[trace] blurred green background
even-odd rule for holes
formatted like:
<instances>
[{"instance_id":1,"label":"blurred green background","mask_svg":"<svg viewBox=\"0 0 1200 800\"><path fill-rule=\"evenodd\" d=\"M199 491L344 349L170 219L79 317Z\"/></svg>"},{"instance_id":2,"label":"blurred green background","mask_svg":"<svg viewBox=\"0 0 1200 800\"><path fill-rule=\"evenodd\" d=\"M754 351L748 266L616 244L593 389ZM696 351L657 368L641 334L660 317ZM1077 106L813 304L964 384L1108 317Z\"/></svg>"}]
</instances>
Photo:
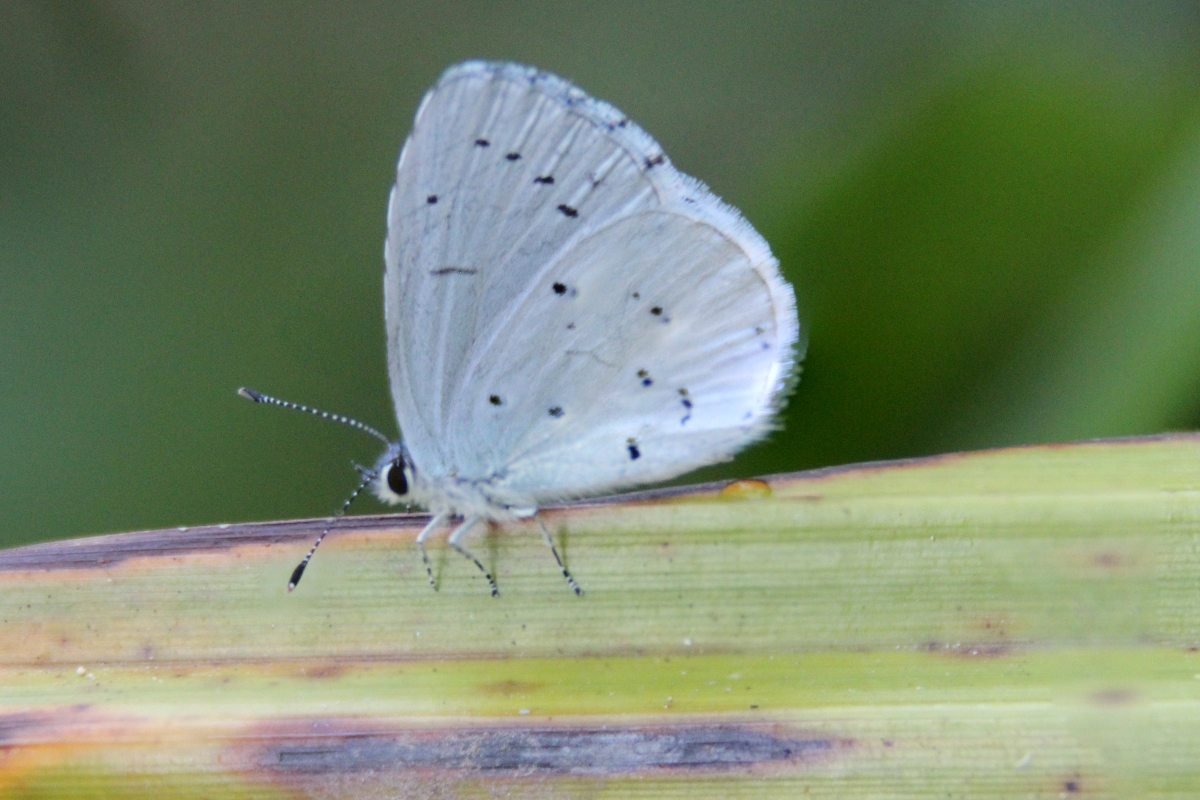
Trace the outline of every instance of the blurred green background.
<instances>
[{"instance_id":1,"label":"blurred green background","mask_svg":"<svg viewBox=\"0 0 1200 800\"><path fill-rule=\"evenodd\" d=\"M397 154L421 94L447 65L468 57L518 60L558 73L628 113L660 141L677 165L741 209L772 244L811 324L809 356L780 435L700 477L735 476L953 450L1195 428L1200 422L1200 10L1195 3L806 3L788 2L166 3L9 0L0 14L0 544L139 528L330 514L356 483L350 460L373 461L376 443L352 431L240 400L234 390L241 384L352 415L395 432L385 368L380 277L385 205Z\"/></svg>"}]
</instances>

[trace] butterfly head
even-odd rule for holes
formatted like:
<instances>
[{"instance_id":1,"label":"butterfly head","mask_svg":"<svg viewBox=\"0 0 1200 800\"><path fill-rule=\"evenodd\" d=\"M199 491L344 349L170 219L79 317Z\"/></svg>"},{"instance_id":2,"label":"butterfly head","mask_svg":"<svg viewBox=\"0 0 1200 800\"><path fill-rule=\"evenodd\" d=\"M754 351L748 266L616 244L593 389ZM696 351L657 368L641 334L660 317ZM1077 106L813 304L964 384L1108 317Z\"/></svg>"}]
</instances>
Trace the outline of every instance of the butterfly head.
<instances>
[{"instance_id":1,"label":"butterfly head","mask_svg":"<svg viewBox=\"0 0 1200 800\"><path fill-rule=\"evenodd\" d=\"M394 505L412 503L412 490L415 479L415 470L408 454L402 443L396 442L390 446L375 465L375 477L371 484L372 491L382 502Z\"/></svg>"}]
</instances>

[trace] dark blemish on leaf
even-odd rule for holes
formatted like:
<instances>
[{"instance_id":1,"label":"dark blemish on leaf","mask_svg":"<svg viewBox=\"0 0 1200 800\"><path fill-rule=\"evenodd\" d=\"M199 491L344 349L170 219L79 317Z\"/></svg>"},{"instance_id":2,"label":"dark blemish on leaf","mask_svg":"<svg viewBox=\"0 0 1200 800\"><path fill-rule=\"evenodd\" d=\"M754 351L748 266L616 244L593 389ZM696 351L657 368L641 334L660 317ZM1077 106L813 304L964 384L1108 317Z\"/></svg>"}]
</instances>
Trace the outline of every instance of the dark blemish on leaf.
<instances>
[{"instance_id":1,"label":"dark blemish on leaf","mask_svg":"<svg viewBox=\"0 0 1200 800\"><path fill-rule=\"evenodd\" d=\"M627 439L627 447L629 454L631 460L637 460L641 454L635 439Z\"/></svg>"},{"instance_id":2,"label":"dark blemish on leaf","mask_svg":"<svg viewBox=\"0 0 1200 800\"><path fill-rule=\"evenodd\" d=\"M552 185L555 181L554 177L550 175L540 176L534 178L534 183L546 185Z\"/></svg>"},{"instance_id":3,"label":"dark blemish on leaf","mask_svg":"<svg viewBox=\"0 0 1200 800\"><path fill-rule=\"evenodd\" d=\"M559 282L555 282L552 286L553 291L558 295L563 295L567 292L567 288L564 283Z\"/></svg>"},{"instance_id":4,"label":"dark blemish on leaf","mask_svg":"<svg viewBox=\"0 0 1200 800\"><path fill-rule=\"evenodd\" d=\"M438 201L438 196L435 194L429 194L426 199L427 204L436 204Z\"/></svg>"},{"instance_id":5,"label":"dark blemish on leaf","mask_svg":"<svg viewBox=\"0 0 1200 800\"><path fill-rule=\"evenodd\" d=\"M498 406L502 405L503 401L499 395L493 394L489 396L489 401L493 406Z\"/></svg>"},{"instance_id":6,"label":"dark blemish on leaf","mask_svg":"<svg viewBox=\"0 0 1200 800\"><path fill-rule=\"evenodd\" d=\"M506 154L505 158L510 161L515 161L520 159L521 155L516 152L511 152Z\"/></svg>"},{"instance_id":7,"label":"dark blemish on leaf","mask_svg":"<svg viewBox=\"0 0 1200 800\"><path fill-rule=\"evenodd\" d=\"M555 418L559 418L563 416L564 412L562 408L558 406L549 408L549 415Z\"/></svg>"},{"instance_id":8,"label":"dark blemish on leaf","mask_svg":"<svg viewBox=\"0 0 1200 800\"><path fill-rule=\"evenodd\" d=\"M574 218L578 216L578 211L577 209L565 204L561 204L556 208L566 216L570 218Z\"/></svg>"},{"instance_id":9,"label":"dark blemish on leaf","mask_svg":"<svg viewBox=\"0 0 1200 800\"><path fill-rule=\"evenodd\" d=\"M472 275L477 274L478 270L473 268L457 267L445 267L431 270L431 275L447 275L451 274Z\"/></svg>"},{"instance_id":10,"label":"dark blemish on leaf","mask_svg":"<svg viewBox=\"0 0 1200 800\"><path fill-rule=\"evenodd\" d=\"M665 163L665 158L664 154L660 153L654 156L648 157L645 162L646 169Z\"/></svg>"},{"instance_id":11,"label":"dark blemish on leaf","mask_svg":"<svg viewBox=\"0 0 1200 800\"><path fill-rule=\"evenodd\" d=\"M662 307L658 306L654 306L656 307L652 307L650 311L653 315L660 316L662 315L663 311Z\"/></svg>"},{"instance_id":12,"label":"dark blemish on leaf","mask_svg":"<svg viewBox=\"0 0 1200 800\"><path fill-rule=\"evenodd\" d=\"M349 722L322 722L319 739L297 722L285 728L278 744L255 753L257 762L279 781L328 782L332 776L395 774L438 774L519 777L594 774L600 764L614 780L668 771L701 775L752 774L770 769L769 774L796 774L856 740L824 738L787 738L788 731L720 721L648 725L618 720L609 724L589 723L571 725L450 727L423 731L408 729L363 730ZM488 688L508 696L524 693L525 684L502 683Z\"/></svg>"},{"instance_id":13,"label":"dark blemish on leaf","mask_svg":"<svg viewBox=\"0 0 1200 800\"><path fill-rule=\"evenodd\" d=\"M475 140L474 144L479 147L485 148L490 146L490 142L486 139L480 138Z\"/></svg>"}]
</instances>

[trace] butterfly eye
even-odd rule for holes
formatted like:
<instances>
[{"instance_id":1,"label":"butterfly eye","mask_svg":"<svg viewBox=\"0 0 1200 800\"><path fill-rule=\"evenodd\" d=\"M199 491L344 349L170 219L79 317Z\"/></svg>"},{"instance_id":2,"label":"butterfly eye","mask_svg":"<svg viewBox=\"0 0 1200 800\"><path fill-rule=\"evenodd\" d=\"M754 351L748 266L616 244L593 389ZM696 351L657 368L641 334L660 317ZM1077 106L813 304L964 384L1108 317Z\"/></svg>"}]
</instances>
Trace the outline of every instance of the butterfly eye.
<instances>
[{"instance_id":1,"label":"butterfly eye","mask_svg":"<svg viewBox=\"0 0 1200 800\"><path fill-rule=\"evenodd\" d=\"M407 495L408 489L408 484L403 467L398 461L389 466L386 478L386 482L389 488L399 496Z\"/></svg>"}]
</instances>

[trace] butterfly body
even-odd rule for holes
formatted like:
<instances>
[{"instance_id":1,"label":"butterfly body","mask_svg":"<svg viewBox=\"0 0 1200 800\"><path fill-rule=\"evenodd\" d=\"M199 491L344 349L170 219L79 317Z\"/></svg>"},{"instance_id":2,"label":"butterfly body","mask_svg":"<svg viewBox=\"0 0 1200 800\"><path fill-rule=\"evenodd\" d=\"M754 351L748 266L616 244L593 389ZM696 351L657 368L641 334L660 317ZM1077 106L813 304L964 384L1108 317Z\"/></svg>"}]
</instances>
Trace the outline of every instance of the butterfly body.
<instances>
[{"instance_id":1,"label":"butterfly body","mask_svg":"<svg viewBox=\"0 0 1200 800\"><path fill-rule=\"evenodd\" d=\"M389 504L411 503L419 506L435 515L472 517L499 522L510 521L531 516L537 511L536 501L532 497L505 490L503 472L482 478L462 477L454 474L426 476L423 471L417 471L401 443L394 443L378 460L372 473L377 477L371 483L373 491L380 500ZM390 470L400 470L404 478L403 483L395 487L397 481Z\"/></svg>"}]
</instances>

